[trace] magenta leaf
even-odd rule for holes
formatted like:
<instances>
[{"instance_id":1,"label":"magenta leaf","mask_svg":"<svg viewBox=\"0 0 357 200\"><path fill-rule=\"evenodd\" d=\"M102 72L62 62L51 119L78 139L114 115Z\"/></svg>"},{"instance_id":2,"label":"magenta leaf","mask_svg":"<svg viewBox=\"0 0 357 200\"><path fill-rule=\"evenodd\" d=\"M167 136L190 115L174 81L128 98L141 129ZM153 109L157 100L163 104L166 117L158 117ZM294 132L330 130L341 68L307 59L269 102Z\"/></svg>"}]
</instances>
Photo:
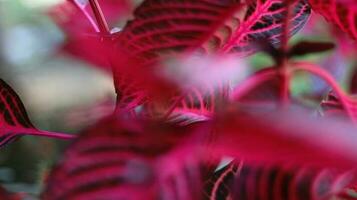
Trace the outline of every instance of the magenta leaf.
<instances>
[{"instance_id":1,"label":"magenta leaf","mask_svg":"<svg viewBox=\"0 0 357 200\"><path fill-rule=\"evenodd\" d=\"M344 118L348 118L348 115L344 109L344 108L339 99L334 92L329 92L326 98L321 101L320 105L322 109L322 114L327 117L335 117Z\"/></svg>"},{"instance_id":2,"label":"magenta leaf","mask_svg":"<svg viewBox=\"0 0 357 200\"><path fill-rule=\"evenodd\" d=\"M281 94L281 90L283 86L283 80L280 72L278 66L272 66L260 70L254 73L239 84L232 90L230 97L231 101L239 103L243 107L249 107L254 109L258 111L268 111L266 110L275 111L279 106ZM292 105L300 106L302 104L295 100L296 99L291 99ZM286 97L290 97L289 93Z\"/></svg>"},{"instance_id":3,"label":"magenta leaf","mask_svg":"<svg viewBox=\"0 0 357 200\"><path fill-rule=\"evenodd\" d=\"M114 79L116 87L120 86L120 90L117 90L117 100L116 109L122 111L129 111L134 109L138 106L151 102L151 106L159 106L160 108L152 110L158 110L163 108L167 110L167 100L172 98L174 94L179 93L179 87L171 81L157 73L157 66L150 67L142 67L140 62L138 60L127 58L127 54L123 53L117 53L115 61L116 70L120 71L120 75L114 74L115 78Z\"/></svg>"},{"instance_id":4,"label":"magenta leaf","mask_svg":"<svg viewBox=\"0 0 357 200\"><path fill-rule=\"evenodd\" d=\"M240 7L239 3L232 0L223 2L215 0L185 1L158 1L146 0L135 10L135 19L127 24L121 33L117 42L127 56L131 56L135 59L142 68L149 67L153 67L159 63L162 59L171 55L176 55L196 51L207 53L218 47L214 44L213 40L219 41L221 36L218 33L225 23L228 28L233 30L236 25L232 20L233 15ZM129 96L134 101L138 102L138 99L145 99L146 94L134 87L137 76L130 77L122 77L123 71L118 68L114 72L117 92L122 98L127 99L125 96ZM194 89L196 93L185 95L175 94L176 98L184 100L191 99L190 103L172 99L170 104L183 104L188 105L194 110L203 110L210 114L210 110L205 109L206 105L200 105L200 99L206 99L200 90ZM120 99L119 104L124 104L126 101ZM183 112L190 113L186 108ZM214 106L213 102L208 104ZM137 96L130 95L135 93ZM214 99L212 96L207 98ZM127 93L122 95L123 91Z\"/></svg>"},{"instance_id":5,"label":"magenta leaf","mask_svg":"<svg viewBox=\"0 0 357 200\"><path fill-rule=\"evenodd\" d=\"M108 96L92 104L78 107L74 108L67 112L65 116L64 115L65 126L70 128L73 129L78 129L84 127L86 127L92 124L93 124L104 117L112 114L114 110L115 106L115 100L111 97L113 96Z\"/></svg>"},{"instance_id":6,"label":"magenta leaf","mask_svg":"<svg viewBox=\"0 0 357 200\"><path fill-rule=\"evenodd\" d=\"M352 174L347 172L340 172L337 170L312 167L300 167L286 165L282 166L266 165L264 166L244 165L237 176L235 178L232 189L234 192L234 197L231 199L266 199L283 200L292 199L301 200L312 199L319 200L335 198L349 186L353 178Z\"/></svg>"},{"instance_id":7,"label":"magenta leaf","mask_svg":"<svg viewBox=\"0 0 357 200\"><path fill-rule=\"evenodd\" d=\"M218 121L215 127L218 132L218 138L224 138L215 140L215 149L221 153L245 160L243 167L236 176L231 188L233 199L302 199L324 199L344 195L348 188L356 184L356 175L353 170L356 162L354 142L357 138L355 134L357 128L352 124L328 120L318 120L310 116L297 112L274 114L268 114L262 111L258 114L246 111L231 115L227 113L222 114L224 121ZM222 197L226 198L227 190L223 188Z\"/></svg>"},{"instance_id":8,"label":"magenta leaf","mask_svg":"<svg viewBox=\"0 0 357 200\"><path fill-rule=\"evenodd\" d=\"M240 53L247 55L254 51L249 47L262 40L267 40L273 44L277 44L281 35L281 28L283 21L285 9L283 1L250 1L246 4L241 4L237 1L232 0L226 1L208 0L194 1L159 1L145 0L136 10L134 14L135 19L129 22L124 28L117 40L119 48L124 51L125 55L139 61L143 68L156 66L164 59L173 55L186 54L197 52L207 54L218 52L231 53L241 47ZM223 83L223 88L207 95L198 89L194 88L197 92L177 95L176 100L171 100L173 107L177 108L179 112L205 117L204 113L211 113L219 100L215 100L216 97L226 96L226 87ZM137 77L123 77L125 73L120 67L115 67L114 73L116 90L118 94L120 106L125 105L130 98L137 106L137 102L145 102L145 93L135 86ZM310 10L305 0L293 2L294 13L291 19L295 24L290 30L290 36L301 28L308 18ZM247 17L243 18L236 14L243 12ZM246 15L244 8L249 8ZM206 102L214 99L211 104ZM178 102L177 98L183 100Z\"/></svg>"},{"instance_id":9,"label":"magenta leaf","mask_svg":"<svg viewBox=\"0 0 357 200\"><path fill-rule=\"evenodd\" d=\"M261 0L255 0L253 1L248 1L248 9L244 19L241 22L238 29L234 30L225 44L221 47L220 52L232 52L242 56L251 54L258 50L256 47L256 43L263 41L269 41L273 46L278 46L280 42L286 10L286 5L284 1L278 0L267 1ZM295 34L298 30L302 28L308 19L311 11L309 6L306 0L293 0L291 5L293 12L288 20L290 26L288 30L289 35Z\"/></svg>"},{"instance_id":10,"label":"magenta leaf","mask_svg":"<svg viewBox=\"0 0 357 200\"><path fill-rule=\"evenodd\" d=\"M205 181L204 186L204 195L203 199L206 200L227 200L232 198L232 189L235 178L239 172L238 173L239 167L239 163L238 163L234 161L220 169L215 172L209 179Z\"/></svg>"},{"instance_id":11,"label":"magenta leaf","mask_svg":"<svg viewBox=\"0 0 357 200\"><path fill-rule=\"evenodd\" d=\"M88 1L73 0L69 0L56 6L50 10L49 14L54 21L64 33L66 37L66 40L60 50L65 53L83 60L99 68L108 71L112 70L106 52L103 46L102 37L111 37L108 35L99 35L99 29L96 23L95 18L92 13L91 8ZM128 14L131 9L131 3L127 0L98 0L108 21L109 25L113 25L122 17Z\"/></svg>"},{"instance_id":12,"label":"magenta leaf","mask_svg":"<svg viewBox=\"0 0 357 200\"><path fill-rule=\"evenodd\" d=\"M198 50L207 53L211 52L216 49L225 40L217 33L226 24L226 28L232 30L236 29L237 24L233 23L233 16L240 8L238 1L230 0L226 1L210 0L188 1L189 0L179 1L163 1L145 0L134 12L135 19L127 24L124 28L117 44L121 46L130 54L134 56L145 64L149 64L164 56L174 53L183 53L189 50ZM204 44L211 45L206 47L205 48Z\"/></svg>"},{"instance_id":13,"label":"magenta leaf","mask_svg":"<svg viewBox=\"0 0 357 200\"><path fill-rule=\"evenodd\" d=\"M130 14L132 7L132 2L129 0L67 0L67 2L62 3L52 8L51 16L53 17L56 23L57 23L66 31L70 30L71 34L75 32L80 33L80 32L85 33L90 31L93 32L99 32L99 26L96 21L95 13L92 9L90 4L94 2L98 2L110 26L114 25L116 23L120 20L120 17Z\"/></svg>"},{"instance_id":14,"label":"magenta leaf","mask_svg":"<svg viewBox=\"0 0 357 200\"><path fill-rule=\"evenodd\" d=\"M185 144L190 144L189 129L150 121L135 120L122 118L117 115L108 117L89 129L83 132L80 136L66 151L62 160L52 172L49 177L47 187L43 195L44 200L74 199L78 200L85 199L125 199L142 200L169 199L173 197L184 200L197 199L194 195L200 195L200 176L195 156L195 150Z\"/></svg>"},{"instance_id":15,"label":"magenta leaf","mask_svg":"<svg viewBox=\"0 0 357 200\"><path fill-rule=\"evenodd\" d=\"M222 103L228 97L225 93L220 94L216 92L212 89L210 93L204 93L197 90L193 90L193 92L187 94L183 100L179 101L168 118L171 121L179 124L184 125L190 124L195 122L204 121L210 119L216 109L216 103L221 101ZM222 88L223 92L225 88Z\"/></svg>"},{"instance_id":16,"label":"magenta leaf","mask_svg":"<svg viewBox=\"0 0 357 200\"><path fill-rule=\"evenodd\" d=\"M208 53L220 51L227 52L237 51L246 53L251 50L244 48L249 44L264 40L268 40L274 44L278 43L281 32L281 27L286 9L283 1L248 1L247 5L239 5L237 1L231 0L222 2L217 0L185 1L180 2L170 1L156 1L146 0L135 12L135 20L131 21L124 29L120 38L120 45L127 49L128 53L133 55L149 63L155 58L175 52L181 53L186 50L197 50L201 52ZM307 2L303 0L294 1L293 7L294 11L292 19L294 26L290 27L290 34L297 32L304 24L308 18L310 10ZM235 17L236 12L243 12L244 7L248 7L247 12L244 18Z\"/></svg>"},{"instance_id":17,"label":"magenta leaf","mask_svg":"<svg viewBox=\"0 0 357 200\"><path fill-rule=\"evenodd\" d=\"M0 79L0 147L9 143L13 141L19 137L25 135L33 135L51 137L62 139L70 139L75 136L64 134L38 130L34 127L29 118L27 114L24 106L18 95L16 93L7 83Z\"/></svg>"},{"instance_id":18,"label":"magenta leaf","mask_svg":"<svg viewBox=\"0 0 357 200\"><path fill-rule=\"evenodd\" d=\"M279 96L280 80L277 71L274 67L268 67L270 68L262 69L255 73L242 83L238 85L234 89L232 93L232 100L245 103L251 103L257 105L261 102L264 106L264 103L268 103L277 102Z\"/></svg>"},{"instance_id":19,"label":"magenta leaf","mask_svg":"<svg viewBox=\"0 0 357 200\"><path fill-rule=\"evenodd\" d=\"M325 120L315 120L311 117L297 112L279 113L254 113L232 110L224 113L212 122L207 121L184 127L177 125L171 125L165 122L122 118L117 115L105 119L86 131L67 149L63 159L49 176L47 188L43 195L43 199L84 199L97 198L108 199L112 198L139 199L171 199L173 195L181 199L197 199L196 195L200 195L199 170L199 162L207 157L227 155L246 160L254 165L270 163L276 164L289 163L293 166L300 166L335 167L343 173L354 168L357 162L357 152L354 147L357 139L355 132L356 128L351 124ZM306 191L323 196L338 192L348 184L344 182L336 184L328 181L328 191L323 190L330 176L323 171L300 170L294 167L292 172L289 168L287 173L293 172L294 180L291 184L291 195L303 195L298 197L303 199ZM250 176L240 170L237 180L232 188L238 192L232 195L241 195L239 191L252 192L244 184L252 185ZM282 193L275 184L282 184L280 177L285 174L284 170L266 170L268 175L273 174L273 178L261 177L262 183L274 182L272 188L277 190L278 195ZM212 191L208 189L213 196L223 191L226 183L217 180L225 179L225 172L231 173L230 169L212 178L217 181ZM201 141L213 128L217 133L216 137L207 144ZM270 187L266 185L259 186L264 191L260 194L270 195ZM200 149L201 144L205 147L202 156ZM213 154L206 155L207 151ZM222 194L224 198L228 194ZM306 189L304 183L308 184Z\"/></svg>"},{"instance_id":20,"label":"magenta leaf","mask_svg":"<svg viewBox=\"0 0 357 200\"><path fill-rule=\"evenodd\" d=\"M349 119L355 123L357 123L357 99L356 99L352 96L342 95L338 95L334 92L330 92L327 97L327 98L323 100L320 104L323 110L323 114L327 116L340 117L340 118Z\"/></svg>"},{"instance_id":21,"label":"magenta leaf","mask_svg":"<svg viewBox=\"0 0 357 200\"><path fill-rule=\"evenodd\" d=\"M295 108L294 112L282 113L278 111L273 112L261 110L260 111L245 109L247 111L234 111L230 114L226 112L219 119L216 123L215 127L218 132L215 142L217 152L221 152L222 154L240 158L255 163L267 163L286 162L300 164L312 164L325 167L337 167L347 169L352 169L357 161L357 152L354 145L356 139L357 141L356 128L353 123L344 122L336 120L315 118L309 114L299 111Z\"/></svg>"},{"instance_id":22,"label":"magenta leaf","mask_svg":"<svg viewBox=\"0 0 357 200\"><path fill-rule=\"evenodd\" d=\"M349 34L352 38L357 39L357 27L356 23L357 5L355 0L309 0L309 2L312 6L313 10L325 17L327 21L331 22L339 28L344 32Z\"/></svg>"}]
</instances>

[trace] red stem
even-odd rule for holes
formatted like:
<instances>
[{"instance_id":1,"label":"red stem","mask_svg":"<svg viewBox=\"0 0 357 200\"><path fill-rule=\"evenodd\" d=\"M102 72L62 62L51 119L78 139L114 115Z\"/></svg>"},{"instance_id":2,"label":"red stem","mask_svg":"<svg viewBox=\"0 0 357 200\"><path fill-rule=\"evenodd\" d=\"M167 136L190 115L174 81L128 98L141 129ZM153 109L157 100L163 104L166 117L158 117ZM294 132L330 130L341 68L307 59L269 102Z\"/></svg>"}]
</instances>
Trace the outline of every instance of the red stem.
<instances>
[{"instance_id":1,"label":"red stem","mask_svg":"<svg viewBox=\"0 0 357 200\"><path fill-rule=\"evenodd\" d=\"M312 63L306 62L292 62L291 64L293 68L290 69L293 71L307 71L318 76L323 79L334 89L338 96L344 99L347 97L346 93L341 89L339 85L331 75L326 71L319 66Z\"/></svg>"},{"instance_id":2,"label":"red stem","mask_svg":"<svg viewBox=\"0 0 357 200\"><path fill-rule=\"evenodd\" d=\"M340 87L338 83L335 80L328 72L324 70L319 66L312 63L306 62L293 62L292 64L293 68L291 69L295 72L296 71L306 71L316 75L323 79L331 86L338 96L341 103L349 116L352 120L356 122L356 120L353 115L353 111L351 109L350 105L350 101L353 101Z\"/></svg>"},{"instance_id":3,"label":"red stem","mask_svg":"<svg viewBox=\"0 0 357 200\"><path fill-rule=\"evenodd\" d=\"M282 54L280 59L278 62L280 81L281 79L280 96L280 101L282 106L284 107L289 104L290 98L290 92L289 88L291 79L290 71L289 73L287 62L288 64L288 60L286 56L288 51L289 30L289 20L291 12L291 4L290 0L286 0L285 3L286 10L284 14L285 14L285 17L282 26L283 31L281 37L281 50Z\"/></svg>"},{"instance_id":4,"label":"red stem","mask_svg":"<svg viewBox=\"0 0 357 200\"><path fill-rule=\"evenodd\" d=\"M284 14L285 16L282 26L283 31L281 37L281 48L282 52L284 52L284 56L287 54L285 54L288 50L288 46L289 34L289 20L291 12L291 1L289 0L285 0L285 4L286 10Z\"/></svg>"},{"instance_id":5,"label":"red stem","mask_svg":"<svg viewBox=\"0 0 357 200\"><path fill-rule=\"evenodd\" d=\"M357 122L357 119L354 118L353 111L350 105L351 101L355 101L347 95L340 87L333 77L326 71L317 65L307 62L292 62L291 64L292 68L287 68L289 69L287 73L289 78L286 80L284 89L287 90L289 89L289 84L290 78L292 74L298 71L302 71L309 72L316 75L326 81L333 89L337 94L339 98L342 105L350 117L353 121ZM253 89L261 84L277 75L276 68L269 68L265 70L252 76L246 80L236 88L232 91L231 100L236 101L238 100L248 93Z\"/></svg>"},{"instance_id":6,"label":"red stem","mask_svg":"<svg viewBox=\"0 0 357 200\"><path fill-rule=\"evenodd\" d=\"M280 101L283 107L284 107L289 104L290 100L290 83L291 75L289 69L288 70L287 60L284 60L282 64L281 63L281 67L279 70L279 74L281 83L280 88Z\"/></svg>"},{"instance_id":7,"label":"red stem","mask_svg":"<svg viewBox=\"0 0 357 200\"><path fill-rule=\"evenodd\" d=\"M108 34L110 33L108 25L103 13L97 0L89 0L90 5L92 9L98 25L100 32L100 33L104 34Z\"/></svg>"},{"instance_id":8,"label":"red stem","mask_svg":"<svg viewBox=\"0 0 357 200\"><path fill-rule=\"evenodd\" d=\"M103 35L107 35L111 36L111 35L108 24L103 13L101 8L97 0L89 0L90 5L94 14L99 27L100 33ZM116 88L115 84L115 80L116 80L115 76L114 65L110 55L108 53L108 60L112 70L113 74L114 85ZM112 39L112 37L106 37L105 36L104 41L106 44L108 41L109 45L107 45L111 48L113 48L112 43L110 43ZM116 106L115 111L114 110L115 114L118 110L118 106ZM119 105L118 104L118 98L117 99L116 105ZM117 93L117 97L120 97L118 95Z\"/></svg>"},{"instance_id":9,"label":"red stem","mask_svg":"<svg viewBox=\"0 0 357 200\"><path fill-rule=\"evenodd\" d=\"M69 134L56 132L44 131L38 131L40 132L35 132L27 134L26 135L40 136L45 137L53 138L57 139L70 140L76 138L76 136L75 135L71 135Z\"/></svg>"}]
</instances>

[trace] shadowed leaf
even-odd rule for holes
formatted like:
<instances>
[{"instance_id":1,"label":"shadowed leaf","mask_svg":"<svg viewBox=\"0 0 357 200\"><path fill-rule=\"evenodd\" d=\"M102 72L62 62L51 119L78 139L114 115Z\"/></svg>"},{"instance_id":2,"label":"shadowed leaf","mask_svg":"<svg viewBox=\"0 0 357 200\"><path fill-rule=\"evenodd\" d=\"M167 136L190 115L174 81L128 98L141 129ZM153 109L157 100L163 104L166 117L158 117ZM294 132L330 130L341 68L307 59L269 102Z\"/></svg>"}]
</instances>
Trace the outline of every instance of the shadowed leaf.
<instances>
[{"instance_id":1,"label":"shadowed leaf","mask_svg":"<svg viewBox=\"0 0 357 200\"><path fill-rule=\"evenodd\" d=\"M332 43L328 42L316 42L302 41L292 47L291 48L289 52L289 56L300 56L312 53L318 53L330 50L334 48L336 46Z\"/></svg>"}]
</instances>

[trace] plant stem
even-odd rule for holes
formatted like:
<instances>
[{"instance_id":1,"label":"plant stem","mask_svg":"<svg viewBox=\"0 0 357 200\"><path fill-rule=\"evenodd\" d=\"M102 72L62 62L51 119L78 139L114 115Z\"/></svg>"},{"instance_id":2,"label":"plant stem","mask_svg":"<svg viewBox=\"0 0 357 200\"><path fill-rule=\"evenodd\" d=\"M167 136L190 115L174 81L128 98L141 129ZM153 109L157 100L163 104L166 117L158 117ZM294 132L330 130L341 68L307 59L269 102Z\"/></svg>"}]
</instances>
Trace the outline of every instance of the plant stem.
<instances>
[{"instance_id":1,"label":"plant stem","mask_svg":"<svg viewBox=\"0 0 357 200\"><path fill-rule=\"evenodd\" d=\"M113 38L111 37L112 35L111 33L107 22L100 6L97 0L89 0L90 4L91 7L94 14L99 27L100 33L104 36L111 36L109 37L104 37L104 42L111 50L112 51L114 47L113 46L111 42ZM114 83L113 82L115 89L116 87L116 85L115 68L110 54L107 54L108 58L108 61L112 71ZM114 113L117 113L118 111L119 110L117 105L118 105L120 94L119 95L117 91L117 96L116 107Z\"/></svg>"},{"instance_id":2,"label":"plant stem","mask_svg":"<svg viewBox=\"0 0 357 200\"><path fill-rule=\"evenodd\" d=\"M288 49L289 31L289 20L291 13L291 0L285 0L284 5L286 7L286 11L284 13L284 20L282 26L281 44L281 49L284 54L284 58Z\"/></svg>"},{"instance_id":3,"label":"plant stem","mask_svg":"<svg viewBox=\"0 0 357 200\"><path fill-rule=\"evenodd\" d=\"M282 107L284 107L288 105L290 100L290 91L289 89L291 76L289 72L287 62L288 64L287 51L288 53L289 29L289 20L291 13L291 4L290 0L286 0L284 4L285 8L286 6L286 10L284 13L285 17L282 25L281 46L280 48L282 53L281 58L280 57L278 63L280 82L281 80L280 91L280 100Z\"/></svg>"},{"instance_id":4,"label":"plant stem","mask_svg":"<svg viewBox=\"0 0 357 200\"><path fill-rule=\"evenodd\" d=\"M28 135L39 136L52 138L66 140L70 140L76 138L77 136L64 133L55 132L47 131L38 131L40 132L35 132L27 134L25 135Z\"/></svg>"},{"instance_id":5,"label":"plant stem","mask_svg":"<svg viewBox=\"0 0 357 200\"><path fill-rule=\"evenodd\" d=\"M293 62L291 63L292 67L291 69L293 72L300 71L307 71L318 76L319 77L325 80L335 91L339 97L344 98L347 96L345 92L341 89L339 85L331 75L326 71L319 66L312 63L306 62Z\"/></svg>"},{"instance_id":6,"label":"plant stem","mask_svg":"<svg viewBox=\"0 0 357 200\"><path fill-rule=\"evenodd\" d=\"M89 0L89 2L95 17L100 31L100 33L105 34L110 34L109 28L106 20L103 13L97 0Z\"/></svg>"},{"instance_id":7,"label":"plant stem","mask_svg":"<svg viewBox=\"0 0 357 200\"><path fill-rule=\"evenodd\" d=\"M290 101L290 82L291 77L290 72L288 68L287 61L285 58L282 63L280 68L278 68L279 72L280 81L281 81L279 94L280 96L280 100L282 107L284 107L288 105Z\"/></svg>"},{"instance_id":8,"label":"plant stem","mask_svg":"<svg viewBox=\"0 0 357 200\"><path fill-rule=\"evenodd\" d=\"M331 75L326 71L319 66L312 63L306 62L294 62L290 64L294 67L290 69L295 72L298 71L306 71L316 75L324 80L331 86L338 96L341 103L347 113L351 119L355 122L357 122L357 120L353 113L353 107L351 107L351 102L355 103L354 99L353 99L344 92L339 85Z\"/></svg>"}]
</instances>

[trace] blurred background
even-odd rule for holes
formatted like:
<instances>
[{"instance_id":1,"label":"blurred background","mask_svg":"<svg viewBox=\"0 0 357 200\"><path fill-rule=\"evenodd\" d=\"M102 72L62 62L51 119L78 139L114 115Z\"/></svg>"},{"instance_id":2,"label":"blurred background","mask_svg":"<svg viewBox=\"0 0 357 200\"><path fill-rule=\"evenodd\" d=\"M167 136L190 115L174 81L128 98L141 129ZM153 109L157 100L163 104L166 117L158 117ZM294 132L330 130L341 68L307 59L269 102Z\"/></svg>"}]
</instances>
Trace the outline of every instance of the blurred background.
<instances>
[{"instance_id":1,"label":"blurred background","mask_svg":"<svg viewBox=\"0 0 357 200\"><path fill-rule=\"evenodd\" d=\"M85 62L59 52L62 44L67 38L47 14L49 9L56 4L61 3L61 0L0 0L0 77L10 84L17 92L23 101L28 111L31 120L37 127L46 130L76 133L91 122L95 113L108 112L111 108L114 97L111 75L107 72L98 69ZM59 154L67 143L46 138L22 137L16 142L0 150L0 182L10 190L28 192L34 194L39 192L42 180L45 176L47 171L58 158Z\"/></svg>"},{"instance_id":2,"label":"blurred background","mask_svg":"<svg viewBox=\"0 0 357 200\"><path fill-rule=\"evenodd\" d=\"M23 101L28 111L31 120L37 127L46 130L65 132L75 134L95 121L102 115L112 110L115 97L111 74L107 71L103 70L75 57L62 53L61 48L68 38L66 34L55 24L48 14L50 9L65 0L0 0L0 77L10 84L17 92ZM5 148L0 149L0 183L10 190L25 192L35 196L41 191L42 183L49 170L59 158L65 147L68 143L46 138L23 137ZM310 60L323 66L345 86L350 76L351 63L342 58L340 54L346 50L339 46L337 51L305 56L297 59ZM320 16L313 15L309 23L290 42L295 43L302 40L335 42L334 37L329 34L329 27ZM322 95L328 92L328 87L322 82L313 77L303 74L296 76L291 86L293 95L298 98L318 93ZM259 53L249 58L251 66L251 73L259 69L273 65L273 60L263 53ZM312 106L318 106L313 101ZM120 25L124 24L122 19Z\"/></svg>"}]
</instances>

